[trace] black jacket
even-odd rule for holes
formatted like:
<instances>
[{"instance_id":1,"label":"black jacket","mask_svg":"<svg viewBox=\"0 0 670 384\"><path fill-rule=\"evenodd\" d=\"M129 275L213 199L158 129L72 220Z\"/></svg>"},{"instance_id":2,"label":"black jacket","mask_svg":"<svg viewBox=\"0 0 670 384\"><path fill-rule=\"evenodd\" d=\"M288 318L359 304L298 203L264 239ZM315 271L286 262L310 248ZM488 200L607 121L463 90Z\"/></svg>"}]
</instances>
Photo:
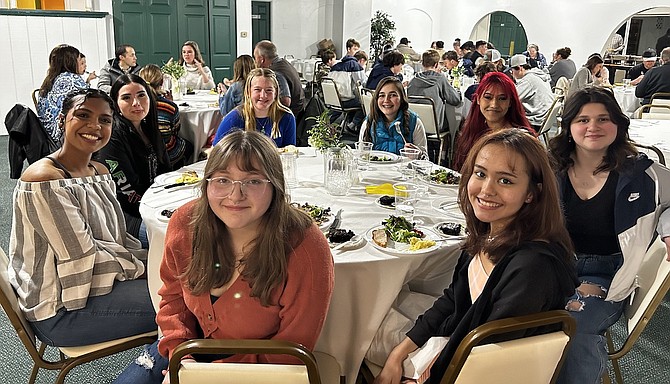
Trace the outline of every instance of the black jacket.
<instances>
[{"instance_id":1,"label":"black jacket","mask_svg":"<svg viewBox=\"0 0 670 384\"><path fill-rule=\"evenodd\" d=\"M658 92L670 92L670 61L660 66L653 68L646 72L644 77L640 82L635 89L635 96L639 98L643 98L643 104L649 104L652 96Z\"/></svg>"},{"instance_id":2,"label":"black jacket","mask_svg":"<svg viewBox=\"0 0 670 384\"><path fill-rule=\"evenodd\" d=\"M10 168L10 178L15 179L20 178L25 160L30 164L57 150L59 146L51 138L45 131L37 115L29 108L20 104L16 104L5 117L5 125L9 134L8 152Z\"/></svg>"},{"instance_id":3,"label":"black jacket","mask_svg":"<svg viewBox=\"0 0 670 384\"><path fill-rule=\"evenodd\" d=\"M446 336L450 337L446 346L440 354L431 369L430 382L440 382L460 342L473 329L489 321L558 309L563 309L567 301L579 284L574 265L564 257L565 253L557 244L540 242L528 242L520 245L500 260L492 271L480 296L474 303L471 302L468 278L468 266L472 257L463 251L456 267L452 283L436 301L431 308L418 318L414 326L406 335L417 345L421 346L432 336ZM486 342L494 342L535 335L558 330L551 326L531 330L499 335L486 339Z\"/></svg>"}]
</instances>

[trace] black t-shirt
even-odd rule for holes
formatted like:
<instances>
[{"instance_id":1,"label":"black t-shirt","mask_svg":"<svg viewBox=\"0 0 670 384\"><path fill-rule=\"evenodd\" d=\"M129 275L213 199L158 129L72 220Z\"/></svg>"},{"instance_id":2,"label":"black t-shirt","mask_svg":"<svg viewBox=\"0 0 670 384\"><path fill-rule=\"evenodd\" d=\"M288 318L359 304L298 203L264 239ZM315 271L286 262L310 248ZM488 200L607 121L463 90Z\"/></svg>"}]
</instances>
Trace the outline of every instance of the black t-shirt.
<instances>
[{"instance_id":1,"label":"black t-shirt","mask_svg":"<svg viewBox=\"0 0 670 384\"><path fill-rule=\"evenodd\" d=\"M649 70L647 69L646 69L642 63L633 67L629 70L626 78L633 80L644 74Z\"/></svg>"},{"instance_id":2,"label":"black t-shirt","mask_svg":"<svg viewBox=\"0 0 670 384\"><path fill-rule=\"evenodd\" d=\"M567 227L574 244L577 253L605 255L615 254L621 251L614 227L614 208L616 187L618 179L618 172L611 171L604 185L598 193L590 199L582 200L576 193L569 178L566 179L564 194L564 205Z\"/></svg>"}]
</instances>

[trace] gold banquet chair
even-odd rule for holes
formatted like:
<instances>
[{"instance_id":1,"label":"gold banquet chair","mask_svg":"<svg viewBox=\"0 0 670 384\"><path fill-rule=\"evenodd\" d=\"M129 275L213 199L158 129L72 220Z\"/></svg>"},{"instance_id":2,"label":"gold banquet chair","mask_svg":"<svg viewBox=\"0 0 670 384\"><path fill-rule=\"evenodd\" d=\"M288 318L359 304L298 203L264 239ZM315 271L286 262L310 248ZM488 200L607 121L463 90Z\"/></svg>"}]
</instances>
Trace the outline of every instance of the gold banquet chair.
<instances>
[{"instance_id":1,"label":"gold banquet chair","mask_svg":"<svg viewBox=\"0 0 670 384\"><path fill-rule=\"evenodd\" d=\"M576 329L575 321L566 310L556 310L528 315L491 321L476 328L466 335L459 345L440 383L445 384L517 383L555 383L563 363L565 354ZM488 344L481 344L482 341L491 336L553 324L560 324L562 328L555 332ZM363 374L367 382L372 383L371 374L377 375L382 368L372 365L367 361L363 368Z\"/></svg>"},{"instance_id":2,"label":"gold banquet chair","mask_svg":"<svg viewBox=\"0 0 670 384\"><path fill-rule=\"evenodd\" d=\"M38 350L35 336L28 322L25 318L19 306L17 294L9 282L7 270L9 261L4 251L0 248L0 303L9 320L34 363L29 382L30 384L34 384L40 368L60 371L57 377L56 384L62 384L70 370L79 365L126 350L154 342L157 336L157 331L150 332L129 337L96 344L74 347L58 347L60 354L60 359L56 361L45 360L44 353L47 345L42 342Z\"/></svg>"},{"instance_id":3,"label":"gold banquet chair","mask_svg":"<svg viewBox=\"0 0 670 384\"><path fill-rule=\"evenodd\" d=\"M435 141L439 143L439 152L436 160L434 159L436 164L440 164L444 155L447 159L451 154L451 137L449 129L453 126L456 126L455 113L453 106L445 105L445 109L450 113L448 120L449 127L443 132L439 132L439 124L436 112L434 99L424 96L408 96L409 104L409 109L416 113L424 126L427 140L431 141ZM445 148L445 143L448 146Z\"/></svg>"},{"instance_id":4,"label":"gold banquet chair","mask_svg":"<svg viewBox=\"0 0 670 384\"><path fill-rule=\"evenodd\" d=\"M609 356L613 366L616 382L622 384L623 382L618 360L630 351L670 289L670 263L665 260L667 254L665 244L657 238L647 252L644 258L637 277L639 286L632 295L625 307L623 313L627 330L626 339L620 347L616 350L609 330L606 334L608 342ZM609 376L606 372L603 378L603 383L610 383Z\"/></svg>"},{"instance_id":5,"label":"gold banquet chair","mask_svg":"<svg viewBox=\"0 0 670 384\"><path fill-rule=\"evenodd\" d=\"M35 110L37 110L38 104L39 93L40 89L39 88L32 91L31 95L35 108Z\"/></svg>"},{"instance_id":6,"label":"gold banquet chair","mask_svg":"<svg viewBox=\"0 0 670 384\"><path fill-rule=\"evenodd\" d=\"M633 114L633 119L642 119L665 120L670 120L670 105L650 104L645 104L637 109Z\"/></svg>"},{"instance_id":7,"label":"gold banquet chair","mask_svg":"<svg viewBox=\"0 0 670 384\"><path fill-rule=\"evenodd\" d=\"M340 367L335 358L327 354L319 352L311 352L303 346L293 342L277 340L258 340L242 339L238 340L224 339L195 339L181 343L174 351L169 363L170 383L175 384L233 384L242 383L265 384L338 384L344 381L340 374ZM302 361L304 365L248 363L227 363L223 362L205 363L186 361L181 361L185 355L200 354L273 354L294 356Z\"/></svg>"}]
</instances>

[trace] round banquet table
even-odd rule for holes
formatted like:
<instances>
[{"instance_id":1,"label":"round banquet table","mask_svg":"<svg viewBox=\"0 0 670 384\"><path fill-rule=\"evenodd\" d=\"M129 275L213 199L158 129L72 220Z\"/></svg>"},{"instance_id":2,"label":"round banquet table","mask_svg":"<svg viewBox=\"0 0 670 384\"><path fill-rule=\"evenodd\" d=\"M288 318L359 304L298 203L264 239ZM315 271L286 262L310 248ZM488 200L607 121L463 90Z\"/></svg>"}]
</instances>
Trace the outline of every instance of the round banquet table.
<instances>
[{"instance_id":1,"label":"round banquet table","mask_svg":"<svg viewBox=\"0 0 670 384\"><path fill-rule=\"evenodd\" d=\"M197 161L201 149L206 143L209 136L215 133L222 119L219 109L218 102L218 93L213 94L206 90L198 90L192 95L185 95L179 100L174 101L179 107L181 127L179 135L192 143L194 147L194 151L190 162Z\"/></svg>"},{"instance_id":2,"label":"round banquet table","mask_svg":"<svg viewBox=\"0 0 670 384\"><path fill-rule=\"evenodd\" d=\"M624 87L622 86L614 86L613 91L614 95L618 103L622 110L627 116L632 117L633 113L641 106L640 99L635 96L635 86Z\"/></svg>"},{"instance_id":3,"label":"round banquet table","mask_svg":"<svg viewBox=\"0 0 670 384\"><path fill-rule=\"evenodd\" d=\"M407 286L413 291L438 297L449 284L460 252L458 239L441 242L438 249L425 253L396 255L383 252L366 242L360 248L343 251L333 251L335 270L335 286L327 318L315 350L328 353L337 359L349 383L354 383L361 363L379 326L403 287ZM351 188L347 196L330 196L323 187L323 159L311 148L299 148L301 153L297 160L298 185L290 190L291 200L295 202L305 202L331 208L332 212L342 209L340 228L353 230L356 234L364 235L370 228L377 226L394 211L377 205L376 200L380 195L367 195L364 186L396 182L401 176L397 168L399 164L372 164L367 171L359 171L359 183ZM153 303L158 308L159 299L157 292L161 285L158 269L162 258L167 219L161 217L160 212L166 208L174 208L196 198L194 186L184 186L166 190L160 187L150 188L141 199L140 212L147 226L150 245L148 260L148 281ZM417 204L415 217L422 220L428 228L441 221L462 221L463 217L457 207L445 212L441 212L432 207L447 201L456 201L457 189L452 187L429 186L429 195ZM183 168L179 171L195 170L201 175L204 168L204 161ZM171 178L169 174L161 180Z\"/></svg>"}]
</instances>

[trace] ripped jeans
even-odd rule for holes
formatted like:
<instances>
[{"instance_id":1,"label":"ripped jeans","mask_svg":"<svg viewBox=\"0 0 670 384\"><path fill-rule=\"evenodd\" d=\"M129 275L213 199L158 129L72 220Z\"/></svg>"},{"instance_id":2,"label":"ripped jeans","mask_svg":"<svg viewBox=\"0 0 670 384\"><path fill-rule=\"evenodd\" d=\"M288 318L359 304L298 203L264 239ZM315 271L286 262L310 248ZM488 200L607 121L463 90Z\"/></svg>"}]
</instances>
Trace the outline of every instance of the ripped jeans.
<instances>
[{"instance_id":1,"label":"ripped jeans","mask_svg":"<svg viewBox=\"0 0 670 384\"><path fill-rule=\"evenodd\" d=\"M161 370L167 370L169 360L158 353L158 345L159 339L152 344L144 346L144 349L136 359L128 365L120 375L113 383L116 384L162 384L164 377Z\"/></svg>"},{"instance_id":2,"label":"ripped jeans","mask_svg":"<svg viewBox=\"0 0 670 384\"><path fill-rule=\"evenodd\" d=\"M578 277L582 284L568 301L565 308L575 319L577 324L576 333L567 352L566 358L557 382L561 384L596 384L601 382L602 375L606 372L608 359L606 341L604 334L607 329L618 320L622 313L625 301L617 302L604 301L613 278L623 263L623 257L620 253L612 255L592 255L578 254L576 266Z\"/></svg>"}]
</instances>

